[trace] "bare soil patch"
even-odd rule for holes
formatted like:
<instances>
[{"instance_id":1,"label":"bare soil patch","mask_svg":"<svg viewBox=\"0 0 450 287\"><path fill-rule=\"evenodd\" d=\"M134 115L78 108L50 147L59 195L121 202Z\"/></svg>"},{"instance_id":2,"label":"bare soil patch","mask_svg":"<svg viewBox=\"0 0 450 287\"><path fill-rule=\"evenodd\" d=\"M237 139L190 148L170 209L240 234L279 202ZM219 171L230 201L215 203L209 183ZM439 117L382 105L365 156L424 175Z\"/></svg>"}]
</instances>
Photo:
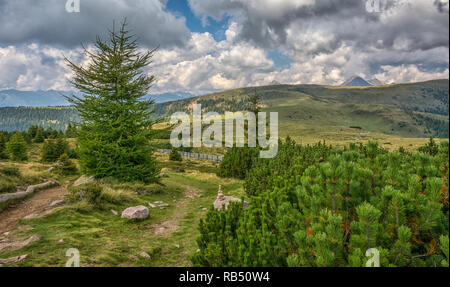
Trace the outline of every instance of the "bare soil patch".
<instances>
[{"instance_id":1,"label":"bare soil patch","mask_svg":"<svg viewBox=\"0 0 450 287\"><path fill-rule=\"evenodd\" d=\"M20 219L27 218L34 218L42 216L49 213L48 206L54 201L62 198L67 192L66 185L53 188L46 190L42 190L37 192L30 197L19 203L9 206L7 209L0 213L0 235L10 231L19 223Z\"/></svg>"}]
</instances>

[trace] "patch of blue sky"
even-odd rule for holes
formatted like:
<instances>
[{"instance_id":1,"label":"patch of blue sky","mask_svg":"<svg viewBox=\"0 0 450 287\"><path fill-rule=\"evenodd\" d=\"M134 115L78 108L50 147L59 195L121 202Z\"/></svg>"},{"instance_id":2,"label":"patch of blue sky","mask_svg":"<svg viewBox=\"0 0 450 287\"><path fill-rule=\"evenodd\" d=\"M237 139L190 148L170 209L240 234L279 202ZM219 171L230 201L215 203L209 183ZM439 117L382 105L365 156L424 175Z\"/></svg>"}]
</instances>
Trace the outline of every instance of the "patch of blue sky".
<instances>
[{"instance_id":1,"label":"patch of blue sky","mask_svg":"<svg viewBox=\"0 0 450 287\"><path fill-rule=\"evenodd\" d=\"M289 68L291 64L293 61L291 58L284 54L283 54L281 50L277 49L276 49L268 52L268 57L274 62L276 67L284 69Z\"/></svg>"},{"instance_id":2,"label":"patch of blue sky","mask_svg":"<svg viewBox=\"0 0 450 287\"><path fill-rule=\"evenodd\" d=\"M229 21L229 16L224 16L219 22L209 16L204 26L204 24L201 19L195 16L190 8L188 3L184 0L168 0L166 8L173 13L178 16L183 16L186 20L186 25L191 32L201 33L208 32L213 36L216 41L221 41L225 39L225 31L227 30Z\"/></svg>"}]
</instances>

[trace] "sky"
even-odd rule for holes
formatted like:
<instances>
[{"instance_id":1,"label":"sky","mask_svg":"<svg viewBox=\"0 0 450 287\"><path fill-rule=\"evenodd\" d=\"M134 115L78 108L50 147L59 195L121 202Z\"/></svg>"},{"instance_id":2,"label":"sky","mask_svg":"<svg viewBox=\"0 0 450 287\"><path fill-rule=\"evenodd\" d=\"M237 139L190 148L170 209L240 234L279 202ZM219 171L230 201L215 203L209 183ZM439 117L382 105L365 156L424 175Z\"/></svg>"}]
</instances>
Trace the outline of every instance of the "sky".
<instances>
[{"instance_id":1,"label":"sky","mask_svg":"<svg viewBox=\"0 0 450 287\"><path fill-rule=\"evenodd\" d=\"M65 2L77 0L0 0L0 89L37 90L71 90L68 80L73 76L64 61L64 55L76 63L87 65L90 61L82 54L81 43L90 48L97 35L103 38L115 19L118 23L127 16L130 28L137 37L142 49L159 48L147 72L157 78L150 93L187 92L200 95L215 91L242 87L265 85L275 82L286 84L315 84L338 85L355 74L368 79L376 78L384 83L416 82L449 77L449 0L187 0L80 0L80 12L68 13Z\"/></svg>"}]
</instances>

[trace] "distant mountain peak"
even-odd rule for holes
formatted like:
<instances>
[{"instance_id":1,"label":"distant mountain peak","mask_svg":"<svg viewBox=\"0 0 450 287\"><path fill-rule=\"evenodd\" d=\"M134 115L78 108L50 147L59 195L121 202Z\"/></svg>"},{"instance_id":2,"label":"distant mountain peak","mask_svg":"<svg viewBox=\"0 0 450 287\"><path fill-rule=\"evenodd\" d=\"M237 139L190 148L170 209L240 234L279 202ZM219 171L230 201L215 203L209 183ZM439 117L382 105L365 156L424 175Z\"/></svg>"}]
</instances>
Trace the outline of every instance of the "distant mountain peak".
<instances>
[{"instance_id":1,"label":"distant mountain peak","mask_svg":"<svg viewBox=\"0 0 450 287\"><path fill-rule=\"evenodd\" d=\"M375 77L374 78L368 81L368 82L374 86L378 86L383 85L383 83Z\"/></svg>"},{"instance_id":2,"label":"distant mountain peak","mask_svg":"<svg viewBox=\"0 0 450 287\"><path fill-rule=\"evenodd\" d=\"M81 92L69 91L63 91L51 90L45 91L41 90L31 91L24 91L9 89L11 90L0 90L0 107L16 107L23 106L29 107L52 106L69 106L70 104L64 96L65 95L73 95L82 96ZM175 93L170 93L146 95L144 99L151 99L158 103L180 100L197 96L193 94L185 92L173 92Z\"/></svg>"},{"instance_id":3,"label":"distant mountain peak","mask_svg":"<svg viewBox=\"0 0 450 287\"><path fill-rule=\"evenodd\" d=\"M367 81L361 77L357 75L355 75L353 76L344 82L341 86L374 86L368 81Z\"/></svg>"}]
</instances>

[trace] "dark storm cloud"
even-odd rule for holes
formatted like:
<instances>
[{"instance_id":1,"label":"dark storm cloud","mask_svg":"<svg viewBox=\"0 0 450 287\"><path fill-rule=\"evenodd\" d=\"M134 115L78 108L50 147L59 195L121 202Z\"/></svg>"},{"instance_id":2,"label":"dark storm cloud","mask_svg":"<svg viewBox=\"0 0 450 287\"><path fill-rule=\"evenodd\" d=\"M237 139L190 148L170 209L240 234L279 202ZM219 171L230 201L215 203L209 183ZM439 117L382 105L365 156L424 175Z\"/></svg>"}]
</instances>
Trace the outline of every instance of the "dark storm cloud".
<instances>
[{"instance_id":1,"label":"dark storm cloud","mask_svg":"<svg viewBox=\"0 0 450 287\"><path fill-rule=\"evenodd\" d=\"M440 13L449 13L449 4L448 0L435 0L434 3L434 4L437 8Z\"/></svg>"},{"instance_id":2,"label":"dark storm cloud","mask_svg":"<svg viewBox=\"0 0 450 287\"><path fill-rule=\"evenodd\" d=\"M140 43L150 48L161 45L161 47L182 46L190 36L190 32L185 24L185 19L176 17L165 10L165 1L153 0L81 0L81 13L69 13L65 10L66 0L42 0L38 1L32 0L0 0L0 44L18 44L33 41L45 44L55 44L70 47L80 46L80 42L92 42L96 35L102 35L106 29L111 27L114 20L121 22L126 16L129 23L129 29L133 30L134 34L139 35Z\"/></svg>"},{"instance_id":3,"label":"dark storm cloud","mask_svg":"<svg viewBox=\"0 0 450 287\"><path fill-rule=\"evenodd\" d=\"M448 69L448 50L444 48L437 48L435 49L429 50L422 52L423 51L410 52L406 52L386 51L380 54L375 57L371 57L368 61L369 71L372 75L380 71L380 66L388 64L394 66L408 65L412 65L420 67L420 70L424 72L442 72Z\"/></svg>"},{"instance_id":4,"label":"dark storm cloud","mask_svg":"<svg viewBox=\"0 0 450 287\"><path fill-rule=\"evenodd\" d=\"M190 5L195 13L199 16L210 16L217 20L226 15L235 15L242 20L242 30L240 36L242 39L251 41L263 46L272 47L286 43L286 31L293 22L307 22L309 26L316 21L332 20L335 21L341 19L350 19L358 15L368 23L378 20L378 15L374 13L367 13L365 6L365 2L361 0L328 0L308 1L313 2L310 6L307 1L302 1L306 4L296 7L292 3L301 1L279 1L279 5L273 8L280 9L280 13L279 17L273 17L273 9L254 9L257 8L249 3L257 1L231 0L221 0L214 4L207 0L189 0ZM265 1L261 1L262 7Z\"/></svg>"}]
</instances>

